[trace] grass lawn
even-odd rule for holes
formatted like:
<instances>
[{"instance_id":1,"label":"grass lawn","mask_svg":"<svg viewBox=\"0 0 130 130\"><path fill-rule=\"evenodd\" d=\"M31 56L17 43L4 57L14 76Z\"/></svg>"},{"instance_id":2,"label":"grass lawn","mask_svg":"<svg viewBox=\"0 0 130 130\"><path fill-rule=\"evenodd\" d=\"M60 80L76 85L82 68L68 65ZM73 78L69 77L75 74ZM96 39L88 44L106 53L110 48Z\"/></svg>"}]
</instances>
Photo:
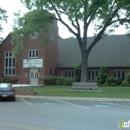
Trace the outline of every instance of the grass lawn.
<instances>
[{"instance_id":1,"label":"grass lawn","mask_svg":"<svg viewBox=\"0 0 130 130\"><path fill-rule=\"evenodd\" d=\"M42 96L63 96L68 97L66 96L71 97L100 97L115 98L130 98L130 87L105 87L107 86L103 87L99 87L100 90L102 90L102 92L88 91L69 91L67 90L72 90L71 87L72 86L42 86L44 87L30 88L16 88L16 91L26 90L27 91L33 90L37 92L37 95Z\"/></svg>"}]
</instances>

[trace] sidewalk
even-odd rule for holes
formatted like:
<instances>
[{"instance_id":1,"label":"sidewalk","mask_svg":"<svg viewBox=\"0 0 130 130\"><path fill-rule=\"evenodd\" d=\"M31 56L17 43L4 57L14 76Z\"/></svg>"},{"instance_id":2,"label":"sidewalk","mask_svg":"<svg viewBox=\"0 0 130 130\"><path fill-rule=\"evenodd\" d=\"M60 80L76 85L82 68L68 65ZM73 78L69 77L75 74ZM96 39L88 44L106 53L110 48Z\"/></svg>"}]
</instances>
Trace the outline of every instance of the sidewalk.
<instances>
[{"instance_id":1,"label":"sidewalk","mask_svg":"<svg viewBox=\"0 0 130 130\"><path fill-rule=\"evenodd\" d=\"M16 95L16 98L25 99L34 99L32 100L38 99L51 100L58 101L56 100L60 101L58 100L71 101L79 101L94 102L103 102L118 103L130 103L130 99L116 98L98 98L94 97L96 98L86 97L67 97L53 96L34 96L20 95Z\"/></svg>"}]
</instances>

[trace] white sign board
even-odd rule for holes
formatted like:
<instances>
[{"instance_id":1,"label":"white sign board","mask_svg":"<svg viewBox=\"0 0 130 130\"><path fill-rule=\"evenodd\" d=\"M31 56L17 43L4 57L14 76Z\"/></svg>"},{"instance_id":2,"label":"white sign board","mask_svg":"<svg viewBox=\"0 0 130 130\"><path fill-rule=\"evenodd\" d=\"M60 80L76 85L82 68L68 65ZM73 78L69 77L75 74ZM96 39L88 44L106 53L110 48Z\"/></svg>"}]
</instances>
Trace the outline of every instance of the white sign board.
<instances>
[{"instance_id":1,"label":"white sign board","mask_svg":"<svg viewBox=\"0 0 130 130\"><path fill-rule=\"evenodd\" d=\"M43 59L23 59L23 68L42 68L43 66Z\"/></svg>"}]
</instances>

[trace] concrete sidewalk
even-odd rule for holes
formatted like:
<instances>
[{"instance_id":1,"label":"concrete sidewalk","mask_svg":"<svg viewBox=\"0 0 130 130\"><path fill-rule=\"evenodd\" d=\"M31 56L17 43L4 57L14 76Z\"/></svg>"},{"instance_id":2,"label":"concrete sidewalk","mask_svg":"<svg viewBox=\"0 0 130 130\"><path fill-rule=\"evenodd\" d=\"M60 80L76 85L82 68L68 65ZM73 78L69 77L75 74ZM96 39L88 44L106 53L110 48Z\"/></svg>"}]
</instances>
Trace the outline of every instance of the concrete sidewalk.
<instances>
[{"instance_id":1,"label":"concrete sidewalk","mask_svg":"<svg viewBox=\"0 0 130 130\"><path fill-rule=\"evenodd\" d=\"M53 96L34 96L20 95L16 95L16 98L25 99L37 99L52 100L57 101L57 100L72 101L79 101L94 102L104 102L119 103L130 103L130 99L116 98L99 98L93 97L95 98L87 97L67 97Z\"/></svg>"}]
</instances>

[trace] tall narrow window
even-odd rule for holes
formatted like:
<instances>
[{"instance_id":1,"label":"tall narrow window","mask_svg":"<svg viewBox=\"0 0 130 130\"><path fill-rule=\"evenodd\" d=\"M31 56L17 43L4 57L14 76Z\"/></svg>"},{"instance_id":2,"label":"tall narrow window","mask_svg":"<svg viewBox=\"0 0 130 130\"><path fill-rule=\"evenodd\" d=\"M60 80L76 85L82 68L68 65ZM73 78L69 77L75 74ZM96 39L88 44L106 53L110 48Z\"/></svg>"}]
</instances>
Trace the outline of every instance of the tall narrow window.
<instances>
[{"instance_id":1,"label":"tall narrow window","mask_svg":"<svg viewBox=\"0 0 130 130\"><path fill-rule=\"evenodd\" d=\"M54 68L50 68L50 75L52 75L53 71L52 73L53 69Z\"/></svg>"},{"instance_id":2,"label":"tall narrow window","mask_svg":"<svg viewBox=\"0 0 130 130\"><path fill-rule=\"evenodd\" d=\"M53 40L55 39L55 34L54 27L50 27L50 39Z\"/></svg>"},{"instance_id":3,"label":"tall narrow window","mask_svg":"<svg viewBox=\"0 0 130 130\"><path fill-rule=\"evenodd\" d=\"M76 77L75 76L75 74L74 70L65 70L65 77L72 78Z\"/></svg>"},{"instance_id":4,"label":"tall narrow window","mask_svg":"<svg viewBox=\"0 0 130 130\"><path fill-rule=\"evenodd\" d=\"M88 81L95 81L97 76L98 76L99 71L97 70L88 70Z\"/></svg>"},{"instance_id":5,"label":"tall narrow window","mask_svg":"<svg viewBox=\"0 0 130 130\"><path fill-rule=\"evenodd\" d=\"M38 50L36 49L31 49L33 50L29 50L28 53L28 57L31 58L38 58Z\"/></svg>"},{"instance_id":6,"label":"tall narrow window","mask_svg":"<svg viewBox=\"0 0 130 130\"><path fill-rule=\"evenodd\" d=\"M4 71L5 75L10 76L14 76L15 74L15 58L13 57L13 53L11 52L5 52L5 66Z\"/></svg>"},{"instance_id":7,"label":"tall narrow window","mask_svg":"<svg viewBox=\"0 0 130 130\"><path fill-rule=\"evenodd\" d=\"M113 77L117 77L122 79L123 81L125 78L125 71L123 70L113 70Z\"/></svg>"}]
</instances>

